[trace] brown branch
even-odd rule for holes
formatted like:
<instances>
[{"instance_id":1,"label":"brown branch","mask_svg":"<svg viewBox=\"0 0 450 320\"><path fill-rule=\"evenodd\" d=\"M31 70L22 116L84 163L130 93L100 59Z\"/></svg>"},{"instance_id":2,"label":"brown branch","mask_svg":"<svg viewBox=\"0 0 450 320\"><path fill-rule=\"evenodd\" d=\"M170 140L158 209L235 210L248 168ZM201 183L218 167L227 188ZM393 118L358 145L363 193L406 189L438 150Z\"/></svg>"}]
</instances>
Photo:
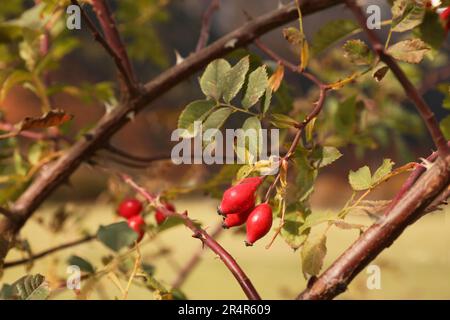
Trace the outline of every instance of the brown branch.
<instances>
[{"instance_id":1,"label":"brown branch","mask_svg":"<svg viewBox=\"0 0 450 320\"><path fill-rule=\"evenodd\" d=\"M75 143L68 151L34 180L21 196L16 201L10 210L18 217L18 223L7 220L0 220L0 267L10 247L15 236L33 213L55 189L65 182L84 160L88 159L107 142L109 138L130 120L128 116L131 112L140 111L147 105L184 80L198 71L215 58L221 57L238 48L248 44L261 35L288 22L297 18L297 10L295 4L290 4L260 17L256 18L224 36L207 47L188 57L180 63L164 72L145 85L143 93L136 97L129 99L102 117L94 128L80 140ZM343 2L340 0L315 0L302 2L302 15L308 15Z\"/></svg>"},{"instance_id":2,"label":"brown branch","mask_svg":"<svg viewBox=\"0 0 450 320\"><path fill-rule=\"evenodd\" d=\"M117 45L115 41L108 42L110 39L105 39L100 33L81 5L80 6L77 0L71 0L71 3L80 7L81 14L83 18L87 24L95 40L99 42L102 46L113 59L124 81L127 88L131 95L136 94L138 89L136 87L135 82L131 76L128 70L127 64L128 59L124 59L120 54L115 48ZM103 17L106 15L102 15L99 19L102 25L105 23ZM110 35L106 33L105 29L105 35Z\"/></svg>"},{"instance_id":3,"label":"brown branch","mask_svg":"<svg viewBox=\"0 0 450 320\"><path fill-rule=\"evenodd\" d=\"M202 244L202 246L191 258L186 264L179 272L175 280L172 285L173 288L180 288L184 283L193 270L198 264L200 262L205 251ZM221 223L216 226L210 234L211 238L216 239L221 234L224 229Z\"/></svg>"},{"instance_id":4,"label":"brown branch","mask_svg":"<svg viewBox=\"0 0 450 320\"><path fill-rule=\"evenodd\" d=\"M155 156L139 156L131 154L116 147L110 144L108 144L103 148L105 149L113 154L120 156L129 160L139 162L143 162L147 164L152 162L171 159L171 158L170 154Z\"/></svg>"},{"instance_id":5,"label":"brown branch","mask_svg":"<svg viewBox=\"0 0 450 320\"><path fill-rule=\"evenodd\" d=\"M119 174L122 180L129 185L144 197L151 204L157 205L157 209L161 211L166 217L174 217L182 220L186 227L188 227L193 233L193 237L199 239L203 244L210 248L213 252L217 254L236 279L249 300L260 300L260 297L249 278L241 268L233 257L210 235L204 230L199 227L188 217L187 212L181 214L167 209L164 205L158 204L157 197L151 194L133 180L127 175L123 174Z\"/></svg>"},{"instance_id":6,"label":"brown branch","mask_svg":"<svg viewBox=\"0 0 450 320\"><path fill-rule=\"evenodd\" d=\"M39 259L49 255L56 252L72 247L91 241L97 238L93 235L89 235L77 240L76 240L62 244L46 250L36 254L34 254L29 257L24 259L20 259L12 261L6 262L4 264L4 269L8 268L13 267L31 262Z\"/></svg>"},{"instance_id":7,"label":"brown branch","mask_svg":"<svg viewBox=\"0 0 450 320\"><path fill-rule=\"evenodd\" d=\"M450 153L450 149L447 145L446 140L431 109L400 67L396 61L387 53L383 44L375 32L367 27L366 21L366 17L354 0L346 0L347 5L352 11L363 30L365 31L372 46L372 48L383 62L388 66L402 86L406 94L415 105L418 111L425 123L439 153L444 157Z\"/></svg>"},{"instance_id":8,"label":"brown branch","mask_svg":"<svg viewBox=\"0 0 450 320\"><path fill-rule=\"evenodd\" d=\"M438 157L429 169L423 171L419 179L415 177L418 171L413 171L414 178L406 180L408 186L411 180L417 180L405 193L401 188L401 201L387 209L383 217L363 233L336 261L305 290L296 299L331 299L346 290L347 286L354 278L360 272L385 249L389 247L402 233L407 227L423 215L424 210L432 204L447 189L450 182L450 155L445 158Z\"/></svg>"},{"instance_id":9,"label":"brown branch","mask_svg":"<svg viewBox=\"0 0 450 320\"><path fill-rule=\"evenodd\" d=\"M93 0L92 2L93 8L100 23L106 39L107 41L120 58L130 80L134 83L136 83L136 78L130 60L128 56L127 51L123 43L119 33L117 29L115 20L107 3L105 0Z\"/></svg>"},{"instance_id":10,"label":"brown branch","mask_svg":"<svg viewBox=\"0 0 450 320\"><path fill-rule=\"evenodd\" d=\"M220 5L220 0L210 0L210 1L209 5L205 11L202 16L202 21L200 34L195 51L197 52L202 49L206 46L209 38L211 22L212 15L213 15L215 11L219 9Z\"/></svg>"}]
</instances>

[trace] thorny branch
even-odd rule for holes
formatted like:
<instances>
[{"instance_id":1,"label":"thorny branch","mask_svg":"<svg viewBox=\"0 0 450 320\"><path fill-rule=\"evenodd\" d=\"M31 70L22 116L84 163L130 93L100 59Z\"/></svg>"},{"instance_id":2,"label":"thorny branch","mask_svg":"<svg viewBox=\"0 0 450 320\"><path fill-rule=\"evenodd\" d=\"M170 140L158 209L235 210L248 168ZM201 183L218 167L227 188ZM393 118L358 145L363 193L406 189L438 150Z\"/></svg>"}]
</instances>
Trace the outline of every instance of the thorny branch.
<instances>
[{"instance_id":1,"label":"thorny branch","mask_svg":"<svg viewBox=\"0 0 450 320\"><path fill-rule=\"evenodd\" d=\"M215 11L219 9L220 5L220 0L210 0L210 2L202 17L201 29L200 34L195 51L197 52L206 46L207 43L209 38L210 32L211 23L211 19Z\"/></svg>"},{"instance_id":2,"label":"thorny branch","mask_svg":"<svg viewBox=\"0 0 450 320\"><path fill-rule=\"evenodd\" d=\"M147 191L127 175L123 174L119 174L122 180L143 196L149 203L153 205L167 217L174 217L182 220L186 227L188 227L193 233L193 237L198 239L205 245L210 248L213 252L217 254L236 279L249 300L260 300L261 298L248 277L235 260L216 240L204 230L197 226L194 221L189 218L187 212L182 213L178 213L169 210L158 202L158 198Z\"/></svg>"}]
</instances>

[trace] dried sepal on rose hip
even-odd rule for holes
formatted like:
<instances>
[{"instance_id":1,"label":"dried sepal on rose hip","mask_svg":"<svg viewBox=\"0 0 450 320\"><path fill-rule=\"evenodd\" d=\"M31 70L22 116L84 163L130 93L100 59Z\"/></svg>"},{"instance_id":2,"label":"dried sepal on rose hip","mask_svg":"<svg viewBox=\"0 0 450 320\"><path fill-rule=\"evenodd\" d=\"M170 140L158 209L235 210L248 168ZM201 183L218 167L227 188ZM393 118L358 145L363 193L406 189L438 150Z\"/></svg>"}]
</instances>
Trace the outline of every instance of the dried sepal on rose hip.
<instances>
[{"instance_id":1,"label":"dried sepal on rose hip","mask_svg":"<svg viewBox=\"0 0 450 320\"><path fill-rule=\"evenodd\" d=\"M222 199L221 203L218 208L218 213L222 215L235 214L239 214L244 213L254 207L255 203L255 193L258 188L264 179L260 177L252 177L250 178L246 178L242 180L236 185L231 187L225 191Z\"/></svg>"},{"instance_id":2,"label":"dried sepal on rose hip","mask_svg":"<svg viewBox=\"0 0 450 320\"><path fill-rule=\"evenodd\" d=\"M138 235L137 242L140 242L145 234L145 222L142 216L140 215L130 217L127 221L129 227L135 231Z\"/></svg>"},{"instance_id":3,"label":"dried sepal on rose hip","mask_svg":"<svg viewBox=\"0 0 450 320\"><path fill-rule=\"evenodd\" d=\"M138 200L134 198L127 198L120 202L118 209L118 214L123 217L123 218L128 219L134 216L136 216L140 214L143 208L142 203Z\"/></svg>"},{"instance_id":4,"label":"dried sepal on rose hip","mask_svg":"<svg viewBox=\"0 0 450 320\"><path fill-rule=\"evenodd\" d=\"M247 219L246 224L246 239L245 244L248 246L252 246L255 242L263 237L270 231L272 224L273 219L272 212L270 205L266 203L262 203L254 208L250 213Z\"/></svg>"},{"instance_id":5,"label":"dried sepal on rose hip","mask_svg":"<svg viewBox=\"0 0 450 320\"><path fill-rule=\"evenodd\" d=\"M167 218L165 214L159 209L157 209L155 213L155 218L158 225L161 225L166 219ZM176 210L174 205L168 202L167 202L163 204L166 209L173 212Z\"/></svg>"}]
</instances>

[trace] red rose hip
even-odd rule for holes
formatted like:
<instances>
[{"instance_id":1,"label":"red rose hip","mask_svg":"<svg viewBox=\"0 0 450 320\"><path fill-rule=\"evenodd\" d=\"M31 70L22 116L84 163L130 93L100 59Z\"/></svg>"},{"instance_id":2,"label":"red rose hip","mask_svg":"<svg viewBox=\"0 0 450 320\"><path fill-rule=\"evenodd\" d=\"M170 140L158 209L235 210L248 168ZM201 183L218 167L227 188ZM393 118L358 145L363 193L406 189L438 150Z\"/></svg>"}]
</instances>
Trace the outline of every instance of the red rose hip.
<instances>
[{"instance_id":1,"label":"red rose hip","mask_svg":"<svg viewBox=\"0 0 450 320\"><path fill-rule=\"evenodd\" d=\"M247 233L246 242L245 242L247 246L250 246L269 232L271 228L273 219L272 215L272 211L271 207L266 202L257 206L252 210L247 219L246 229Z\"/></svg>"},{"instance_id":2,"label":"red rose hip","mask_svg":"<svg viewBox=\"0 0 450 320\"><path fill-rule=\"evenodd\" d=\"M127 222L128 222L128 226L135 231L138 235L137 243L138 241L139 243L142 239L145 233L144 229L145 223L144 219L139 215L135 215L137 216L130 217Z\"/></svg>"},{"instance_id":3,"label":"red rose hip","mask_svg":"<svg viewBox=\"0 0 450 320\"><path fill-rule=\"evenodd\" d=\"M441 20L444 24L445 32L446 30L447 34L450 29L450 7L446 7L445 10L440 13L440 18Z\"/></svg>"},{"instance_id":4,"label":"red rose hip","mask_svg":"<svg viewBox=\"0 0 450 320\"><path fill-rule=\"evenodd\" d=\"M228 228L240 226L245 223L251 211L250 209L249 211L248 211L244 213L233 213L226 215L222 224L223 229L228 229Z\"/></svg>"},{"instance_id":5,"label":"red rose hip","mask_svg":"<svg viewBox=\"0 0 450 320\"><path fill-rule=\"evenodd\" d=\"M166 216L161 210L157 209L155 213L155 218L158 225L160 225L166 220ZM170 203L165 203L164 205L166 209L170 211L175 212L175 206Z\"/></svg>"},{"instance_id":6,"label":"red rose hip","mask_svg":"<svg viewBox=\"0 0 450 320\"><path fill-rule=\"evenodd\" d=\"M255 193L262 181L262 178L247 178L242 180L241 183L231 187L225 191L220 205L218 209L218 214L225 215L233 213L238 213L236 214L244 213L254 207L255 201Z\"/></svg>"},{"instance_id":7,"label":"red rose hip","mask_svg":"<svg viewBox=\"0 0 450 320\"><path fill-rule=\"evenodd\" d=\"M136 216L140 214L143 208L142 203L138 200L134 198L128 198L130 199L126 199L121 202L118 208L118 211L119 215L127 219Z\"/></svg>"}]
</instances>

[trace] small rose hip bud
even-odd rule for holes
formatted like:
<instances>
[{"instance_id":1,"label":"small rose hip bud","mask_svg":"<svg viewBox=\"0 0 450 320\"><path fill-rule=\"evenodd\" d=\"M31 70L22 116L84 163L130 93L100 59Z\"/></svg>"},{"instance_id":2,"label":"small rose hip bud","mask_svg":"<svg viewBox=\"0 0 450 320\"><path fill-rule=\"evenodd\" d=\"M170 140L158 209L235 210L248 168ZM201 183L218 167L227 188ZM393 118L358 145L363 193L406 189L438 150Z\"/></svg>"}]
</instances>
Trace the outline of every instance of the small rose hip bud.
<instances>
[{"instance_id":1,"label":"small rose hip bud","mask_svg":"<svg viewBox=\"0 0 450 320\"><path fill-rule=\"evenodd\" d=\"M236 185L231 187L225 191L220 205L218 209L218 214L225 215L235 213L239 214L247 211L254 207L255 201L255 193L257 189L262 182L263 178L255 177L253 178L249 178L243 179L240 183Z\"/></svg>"},{"instance_id":2,"label":"small rose hip bud","mask_svg":"<svg viewBox=\"0 0 450 320\"><path fill-rule=\"evenodd\" d=\"M142 203L138 200L134 198L128 198L130 199L126 199L121 202L118 208L118 212L120 216L125 217L123 218L128 219L134 216L136 216L140 214L143 208Z\"/></svg>"},{"instance_id":3,"label":"small rose hip bud","mask_svg":"<svg viewBox=\"0 0 450 320\"><path fill-rule=\"evenodd\" d=\"M167 217L166 216L161 210L157 209L155 213L155 218L158 225L160 225L165 221ZM175 212L176 209L175 208L173 204L166 202L164 205L165 208L170 211Z\"/></svg>"},{"instance_id":4,"label":"small rose hip bud","mask_svg":"<svg viewBox=\"0 0 450 320\"><path fill-rule=\"evenodd\" d=\"M270 231L272 224L273 217L272 216L272 210L270 206L266 203L262 203L254 208L249 215L247 219L246 226L246 230L247 236L245 242L247 246L251 246L255 242L264 236Z\"/></svg>"},{"instance_id":5,"label":"small rose hip bud","mask_svg":"<svg viewBox=\"0 0 450 320\"><path fill-rule=\"evenodd\" d=\"M223 221L222 226L224 229L228 229L228 228L240 226L245 223L251 211L251 210L246 211L248 212L242 213L233 213L226 215L226 216Z\"/></svg>"},{"instance_id":6,"label":"small rose hip bud","mask_svg":"<svg viewBox=\"0 0 450 320\"><path fill-rule=\"evenodd\" d=\"M128 222L128 226L135 231L138 235L137 242L140 242L145 234L144 228L145 224L145 222L141 215L135 215L137 216L130 217L127 222Z\"/></svg>"}]
</instances>

